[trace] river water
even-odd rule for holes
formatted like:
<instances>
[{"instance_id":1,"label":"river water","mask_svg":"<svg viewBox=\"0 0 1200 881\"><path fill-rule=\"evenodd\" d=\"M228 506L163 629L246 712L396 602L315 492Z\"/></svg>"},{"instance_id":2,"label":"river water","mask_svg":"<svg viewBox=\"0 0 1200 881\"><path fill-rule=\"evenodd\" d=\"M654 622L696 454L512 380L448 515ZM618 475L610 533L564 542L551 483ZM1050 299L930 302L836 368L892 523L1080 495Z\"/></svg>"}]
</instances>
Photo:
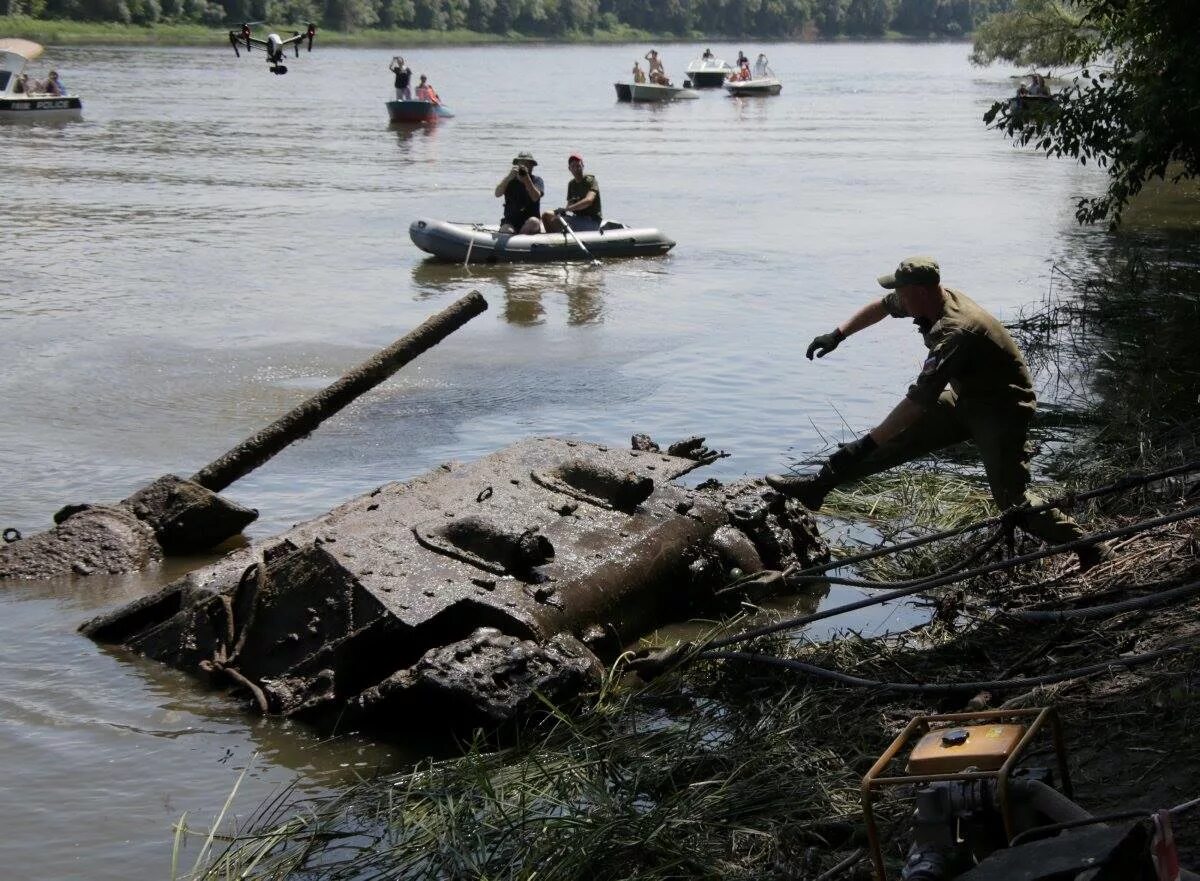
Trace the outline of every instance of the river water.
<instances>
[{"instance_id":1,"label":"river water","mask_svg":"<svg viewBox=\"0 0 1200 881\"><path fill-rule=\"evenodd\" d=\"M612 87L647 47L532 46L411 50L407 55L458 115L433 127L388 128L389 50L322 49L273 77L262 61L206 49L50 49L44 58L84 100L85 121L61 126L0 126L1 256L6 272L0 295L0 526L36 531L65 502L119 499L163 472L190 473L457 297L478 288L492 308L434 350L226 493L263 513L249 534L262 538L386 481L410 478L447 459L471 459L528 434L571 434L615 444L642 430L665 442L698 432L733 454L699 474L724 478L771 470L881 418L919 368L924 352L907 322L888 322L815 364L802 357L807 343L879 292L873 280L911 252L937 255L946 279L1007 318L1045 293L1051 263L1088 249L1104 233L1074 227L1072 200L1100 187L1095 171L1016 150L979 122L994 96L1012 91L1011 70L970 68L965 44L767 45L784 90L778 98L732 100L719 92L661 107L616 104ZM395 749L351 739L325 742L300 727L251 717L183 675L96 646L73 633L79 622L177 576L179 569L113 581L0 586L0 863L23 876L49 878L161 877L170 874L172 823L206 825L248 765L238 805L244 810L288 782L316 789L405 760ZM407 225L418 216L495 221L500 209L491 191L518 150L533 150L548 188L546 208L563 203L567 153L580 150L600 183L607 217L661 228L680 243L666 259L565 266L472 268L428 264L407 238ZM669 45L662 54L675 79L702 47ZM713 45L726 59L757 46Z\"/></svg>"}]
</instances>

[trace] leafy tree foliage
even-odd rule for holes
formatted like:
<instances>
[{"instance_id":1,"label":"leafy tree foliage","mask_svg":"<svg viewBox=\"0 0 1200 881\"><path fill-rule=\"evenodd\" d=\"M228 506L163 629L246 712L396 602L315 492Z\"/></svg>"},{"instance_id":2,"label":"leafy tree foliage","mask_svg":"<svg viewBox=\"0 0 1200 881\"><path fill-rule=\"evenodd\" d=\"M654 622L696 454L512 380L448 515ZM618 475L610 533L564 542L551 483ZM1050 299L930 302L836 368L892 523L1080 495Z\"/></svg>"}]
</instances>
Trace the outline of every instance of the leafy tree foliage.
<instances>
[{"instance_id":1,"label":"leafy tree foliage","mask_svg":"<svg viewBox=\"0 0 1200 881\"><path fill-rule=\"evenodd\" d=\"M1200 176L1200 43L1195 0L1077 0L1075 12L1079 13L1078 35L1063 42L1069 51L1058 62L1084 65L1068 86L1057 92L1053 103L1003 102L992 107L985 116L985 122L1006 132L1017 144L1035 146L1047 154L1094 162L1107 170L1108 186L1100 197L1079 199L1075 215L1081 223L1107 222L1116 227L1127 203L1151 178L1169 178L1175 181ZM1005 51L1012 61L1032 57L1031 43L1015 41Z\"/></svg>"},{"instance_id":2,"label":"leafy tree foliage","mask_svg":"<svg viewBox=\"0 0 1200 881\"><path fill-rule=\"evenodd\" d=\"M1010 10L999 12L981 23L974 36L974 49L970 59L977 65L987 65L999 60L1035 67L1060 67L1093 57L1098 45L1099 33L1083 21L1086 10L1081 3L1070 0L1017 0Z\"/></svg>"},{"instance_id":3,"label":"leafy tree foliage","mask_svg":"<svg viewBox=\"0 0 1200 881\"><path fill-rule=\"evenodd\" d=\"M300 23L310 21L343 31L372 26L442 30L465 28L482 32L527 34L548 37L630 27L683 37L736 36L784 39L805 36L878 36L892 30L916 36L954 36L967 33L997 9L1007 8L1014 0L330 0L328 0L7 0L12 12L37 17L151 23L160 20L234 25L247 20Z\"/></svg>"}]
</instances>

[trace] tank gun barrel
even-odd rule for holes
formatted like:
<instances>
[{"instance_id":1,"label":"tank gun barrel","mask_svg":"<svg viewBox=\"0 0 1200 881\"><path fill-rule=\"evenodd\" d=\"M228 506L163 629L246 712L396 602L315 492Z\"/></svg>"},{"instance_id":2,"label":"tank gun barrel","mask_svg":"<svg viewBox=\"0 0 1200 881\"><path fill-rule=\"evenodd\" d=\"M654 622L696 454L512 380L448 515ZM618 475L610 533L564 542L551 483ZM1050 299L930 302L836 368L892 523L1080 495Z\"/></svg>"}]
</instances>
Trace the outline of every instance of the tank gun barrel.
<instances>
[{"instance_id":1,"label":"tank gun barrel","mask_svg":"<svg viewBox=\"0 0 1200 881\"><path fill-rule=\"evenodd\" d=\"M386 380L407 363L441 341L487 308L487 302L478 291L474 291L428 319L409 333L362 363L328 386L192 475L191 480L214 492L219 492L269 460L293 442L310 433L326 420L367 391Z\"/></svg>"}]
</instances>

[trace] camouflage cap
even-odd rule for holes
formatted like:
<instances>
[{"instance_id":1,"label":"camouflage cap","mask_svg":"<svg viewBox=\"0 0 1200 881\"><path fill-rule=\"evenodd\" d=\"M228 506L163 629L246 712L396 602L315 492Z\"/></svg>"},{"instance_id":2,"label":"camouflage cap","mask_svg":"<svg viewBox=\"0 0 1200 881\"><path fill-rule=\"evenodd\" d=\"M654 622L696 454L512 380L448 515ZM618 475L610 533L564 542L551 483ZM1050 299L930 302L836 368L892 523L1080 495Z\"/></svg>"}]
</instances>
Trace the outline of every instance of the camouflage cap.
<instances>
[{"instance_id":1,"label":"camouflage cap","mask_svg":"<svg viewBox=\"0 0 1200 881\"><path fill-rule=\"evenodd\" d=\"M915 284L920 285L934 285L940 283L940 269L938 263L932 257L924 256L915 256L906 258L900 262L895 272L879 277L878 282L883 288L894 289L900 286Z\"/></svg>"}]
</instances>

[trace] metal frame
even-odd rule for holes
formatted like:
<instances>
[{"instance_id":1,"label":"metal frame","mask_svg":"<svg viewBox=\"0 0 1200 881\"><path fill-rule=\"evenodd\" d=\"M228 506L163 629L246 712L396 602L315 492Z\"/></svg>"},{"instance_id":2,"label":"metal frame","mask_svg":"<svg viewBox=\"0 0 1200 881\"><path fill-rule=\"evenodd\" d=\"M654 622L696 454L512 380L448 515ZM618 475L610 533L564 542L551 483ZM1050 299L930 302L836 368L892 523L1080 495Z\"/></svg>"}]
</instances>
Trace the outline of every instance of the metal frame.
<instances>
[{"instance_id":1,"label":"metal frame","mask_svg":"<svg viewBox=\"0 0 1200 881\"><path fill-rule=\"evenodd\" d=\"M945 781L996 779L997 793L1005 828L1006 840L1010 843L1015 834L1008 797L1009 779L1015 764L1037 733L1049 722L1063 792L1069 798L1073 795L1060 721L1053 707L927 715L915 716L864 776L861 784L862 804L868 839L868 845L877 881L888 881L873 809L874 791L883 787ZM895 776L880 776L887 767L914 738L934 729L933 723L959 723L998 722L1017 719L1030 721L1027 729L999 769L992 771L968 771L953 773Z\"/></svg>"}]
</instances>

